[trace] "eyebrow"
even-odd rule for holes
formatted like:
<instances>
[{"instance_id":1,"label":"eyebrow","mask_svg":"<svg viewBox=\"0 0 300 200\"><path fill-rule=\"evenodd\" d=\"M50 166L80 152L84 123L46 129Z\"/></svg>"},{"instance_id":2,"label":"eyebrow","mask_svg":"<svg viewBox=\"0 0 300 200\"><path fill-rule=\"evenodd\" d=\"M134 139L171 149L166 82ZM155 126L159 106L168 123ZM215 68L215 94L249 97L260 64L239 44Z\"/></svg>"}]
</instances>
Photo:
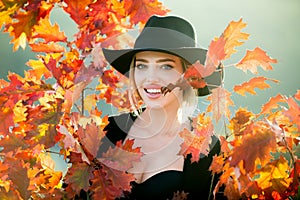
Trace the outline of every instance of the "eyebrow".
<instances>
[{"instance_id":1,"label":"eyebrow","mask_svg":"<svg viewBox=\"0 0 300 200\"><path fill-rule=\"evenodd\" d=\"M164 59L160 59L155 62L159 63L166 62L171 62L175 63L175 60L168 58L162 58ZM148 60L140 58L135 60L136 61L148 63Z\"/></svg>"}]
</instances>

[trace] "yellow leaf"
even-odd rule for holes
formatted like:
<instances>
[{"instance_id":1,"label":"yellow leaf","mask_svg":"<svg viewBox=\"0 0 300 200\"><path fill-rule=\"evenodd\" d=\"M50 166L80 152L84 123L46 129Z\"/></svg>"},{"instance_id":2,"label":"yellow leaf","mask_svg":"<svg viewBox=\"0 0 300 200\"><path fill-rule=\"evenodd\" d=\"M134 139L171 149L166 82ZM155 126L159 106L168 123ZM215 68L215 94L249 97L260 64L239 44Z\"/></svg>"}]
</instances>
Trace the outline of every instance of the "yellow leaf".
<instances>
[{"instance_id":1,"label":"yellow leaf","mask_svg":"<svg viewBox=\"0 0 300 200\"><path fill-rule=\"evenodd\" d=\"M91 111L96 105L97 101L96 96L95 94L90 94L92 95L87 95L84 100L84 109L88 111Z\"/></svg>"},{"instance_id":2,"label":"yellow leaf","mask_svg":"<svg viewBox=\"0 0 300 200\"><path fill-rule=\"evenodd\" d=\"M288 188L290 183L291 183L291 178L289 178L289 174L288 173L290 170L288 163L288 162L285 158L281 156L279 159L267 164L267 165L262 168L259 172L260 177L256 180L258 184L262 189L271 188L276 191L281 192Z\"/></svg>"},{"instance_id":3,"label":"yellow leaf","mask_svg":"<svg viewBox=\"0 0 300 200\"><path fill-rule=\"evenodd\" d=\"M26 113L27 109L22 103L22 100L19 100L15 105L13 109L14 115L14 117L13 118L15 123L20 123L18 122L26 121L28 113Z\"/></svg>"},{"instance_id":4,"label":"yellow leaf","mask_svg":"<svg viewBox=\"0 0 300 200\"><path fill-rule=\"evenodd\" d=\"M44 61L38 60L29 60L26 64L32 68L32 69L34 69L29 71L31 75L34 75L37 79L41 79L43 74L45 78L47 78L51 77L51 73L46 67L43 62Z\"/></svg>"},{"instance_id":5,"label":"yellow leaf","mask_svg":"<svg viewBox=\"0 0 300 200\"><path fill-rule=\"evenodd\" d=\"M14 45L13 48L13 51L17 51L19 48L20 47L23 49L25 49L27 40L25 32L22 32L20 36L17 38L12 39L11 43L15 44Z\"/></svg>"}]
</instances>

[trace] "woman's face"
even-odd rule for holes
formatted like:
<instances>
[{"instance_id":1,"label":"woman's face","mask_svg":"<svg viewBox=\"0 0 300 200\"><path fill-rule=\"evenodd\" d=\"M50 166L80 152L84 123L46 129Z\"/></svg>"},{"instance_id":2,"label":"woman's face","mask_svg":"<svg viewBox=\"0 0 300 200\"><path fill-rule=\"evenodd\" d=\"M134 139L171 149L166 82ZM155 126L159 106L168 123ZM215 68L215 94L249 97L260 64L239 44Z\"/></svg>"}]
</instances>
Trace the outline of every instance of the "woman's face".
<instances>
[{"instance_id":1,"label":"woman's face","mask_svg":"<svg viewBox=\"0 0 300 200\"><path fill-rule=\"evenodd\" d=\"M168 105L179 106L182 99L182 92L176 87L172 92L168 93L164 96L161 92L161 87L166 86L170 83L175 83L180 77L183 72L183 69L181 59L177 56L165 53L153 51L144 51L136 54L136 60L134 70L134 80L137 88L140 95L147 107L158 108L166 107Z\"/></svg>"}]
</instances>

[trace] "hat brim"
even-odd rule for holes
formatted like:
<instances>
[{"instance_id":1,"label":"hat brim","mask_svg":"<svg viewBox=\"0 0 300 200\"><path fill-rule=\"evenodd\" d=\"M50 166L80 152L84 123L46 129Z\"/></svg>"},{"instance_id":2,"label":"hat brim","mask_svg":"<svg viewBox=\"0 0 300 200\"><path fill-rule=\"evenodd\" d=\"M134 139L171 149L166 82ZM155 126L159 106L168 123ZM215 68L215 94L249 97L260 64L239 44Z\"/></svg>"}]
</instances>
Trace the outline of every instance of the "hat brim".
<instances>
[{"instance_id":1,"label":"hat brim","mask_svg":"<svg viewBox=\"0 0 300 200\"><path fill-rule=\"evenodd\" d=\"M130 65L134 56L137 52L146 51L156 51L168 53L178 56L192 64L199 60L201 64L204 64L206 59L207 50L202 48L194 47L185 47L187 48L172 49L172 48L168 49L150 48L144 48L126 49L116 50L103 48L103 53L106 59L110 64L114 68L122 74L128 77L129 75ZM221 85L223 76L222 70L218 69L210 76L204 78L207 84L207 86L203 88L198 89L198 96L204 96L209 94L212 89Z\"/></svg>"}]
</instances>

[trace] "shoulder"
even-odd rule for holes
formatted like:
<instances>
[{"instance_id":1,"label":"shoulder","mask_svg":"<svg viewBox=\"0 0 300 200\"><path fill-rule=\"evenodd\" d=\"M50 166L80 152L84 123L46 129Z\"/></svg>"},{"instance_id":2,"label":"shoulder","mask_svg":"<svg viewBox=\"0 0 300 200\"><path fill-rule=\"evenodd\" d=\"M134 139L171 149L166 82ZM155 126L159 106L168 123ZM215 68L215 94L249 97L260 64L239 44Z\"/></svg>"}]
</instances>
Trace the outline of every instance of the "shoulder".
<instances>
[{"instance_id":1,"label":"shoulder","mask_svg":"<svg viewBox=\"0 0 300 200\"><path fill-rule=\"evenodd\" d=\"M126 137L128 132L132 125L136 117L133 114L129 113L123 113L117 115L109 116L108 121L109 122L104 129L105 133L106 131L105 137L101 140L101 144L98 152L98 156L101 156L101 154L107 151L109 147L114 147L118 141L124 141Z\"/></svg>"}]
</instances>

